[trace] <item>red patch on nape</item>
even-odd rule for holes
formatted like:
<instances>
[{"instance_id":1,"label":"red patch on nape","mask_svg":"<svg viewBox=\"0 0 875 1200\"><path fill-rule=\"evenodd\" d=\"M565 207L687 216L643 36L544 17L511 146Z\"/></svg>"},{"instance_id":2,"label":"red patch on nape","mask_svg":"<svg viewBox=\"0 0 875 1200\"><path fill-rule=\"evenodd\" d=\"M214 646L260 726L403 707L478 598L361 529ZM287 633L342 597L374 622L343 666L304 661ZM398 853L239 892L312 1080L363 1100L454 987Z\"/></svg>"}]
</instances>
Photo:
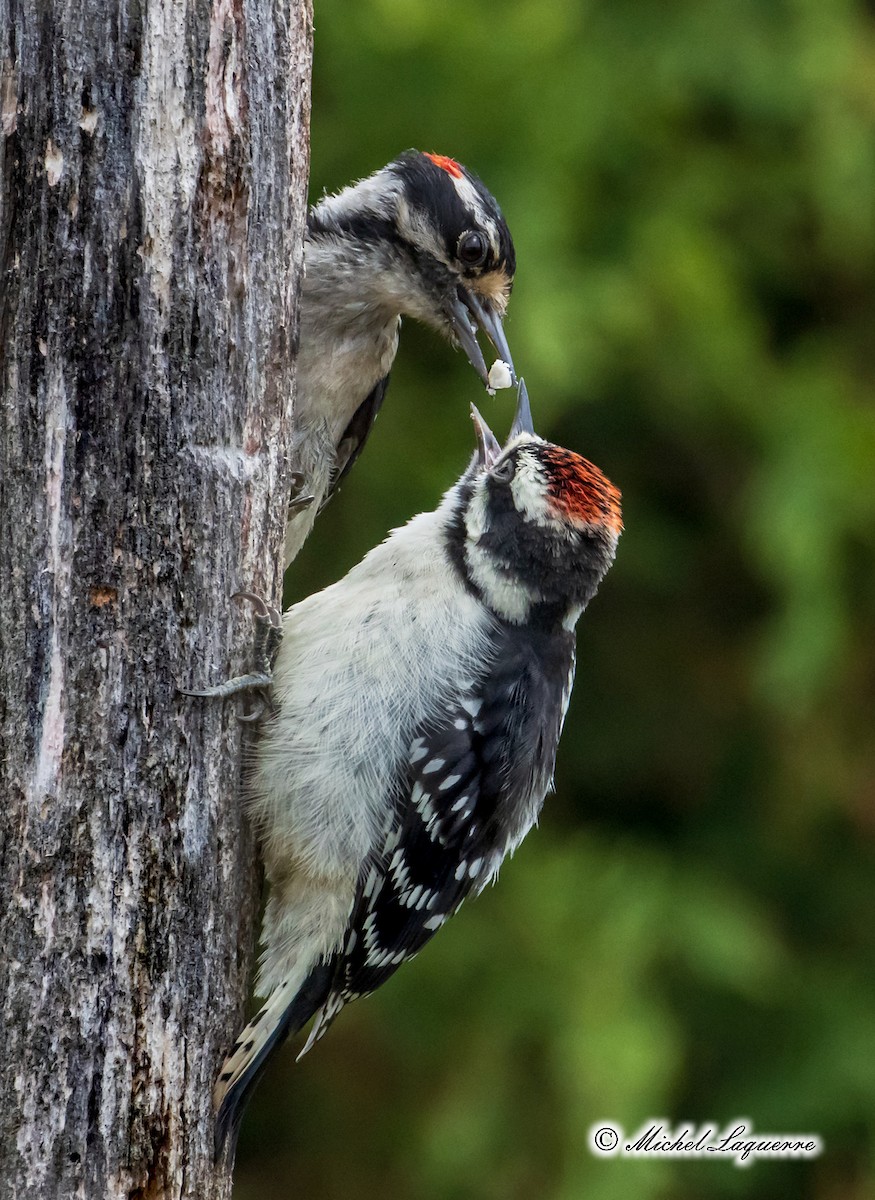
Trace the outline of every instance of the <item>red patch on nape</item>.
<instances>
[{"instance_id":1,"label":"red patch on nape","mask_svg":"<svg viewBox=\"0 0 875 1200\"><path fill-rule=\"evenodd\" d=\"M551 498L556 508L566 517L576 523L604 526L617 537L622 531L621 493L595 465L576 453L554 446L542 447L542 454L546 462Z\"/></svg>"},{"instance_id":2,"label":"red patch on nape","mask_svg":"<svg viewBox=\"0 0 875 1200\"><path fill-rule=\"evenodd\" d=\"M425 157L429 159L437 166L451 175L456 178L461 178L463 173L462 169L458 163L450 157L431 153L425 153Z\"/></svg>"}]
</instances>

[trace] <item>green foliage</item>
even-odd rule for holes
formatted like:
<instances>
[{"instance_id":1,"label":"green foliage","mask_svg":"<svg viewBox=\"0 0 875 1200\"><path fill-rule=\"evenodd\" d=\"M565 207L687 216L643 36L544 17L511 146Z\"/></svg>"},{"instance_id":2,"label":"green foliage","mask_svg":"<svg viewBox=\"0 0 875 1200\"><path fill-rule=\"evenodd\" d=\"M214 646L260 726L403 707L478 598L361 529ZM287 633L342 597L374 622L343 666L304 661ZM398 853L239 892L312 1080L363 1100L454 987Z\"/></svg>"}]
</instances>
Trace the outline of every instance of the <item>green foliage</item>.
<instances>
[{"instance_id":1,"label":"green foliage","mask_svg":"<svg viewBox=\"0 0 875 1200\"><path fill-rule=\"evenodd\" d=\"M495 890L471 905L375 998L353 1007L300 1065L287 1053L258 1094L241 1142L238 1199L401 1196L413 1200L671 1200L866 1197L875 1194L875 926L873 915L875 599L875 21L864 0L512 0L430 5L418 0L317 0L313 132L313 194L367 173L410 145L454 155L479 172L500 199L515 236L520 266L507 331L542 433L589 455L623 489L626 526L615 567L581 624L577 689L561 747L556 796ZM434 503L470 454L469 401L485 402L472 371L429 334L408 323L387 403L367 453L295 566L296 597L337 578L392 526ZM602 1160L588 1150L587 1129L604 1118L633 1131L648 1118L724 1124L742 1114L760 1131L820 1132L827 1152L816 1162L733 1165L672 1159ZM500 434L511 418L507 392L484 410Z\"/></svg>"}]
</instances>

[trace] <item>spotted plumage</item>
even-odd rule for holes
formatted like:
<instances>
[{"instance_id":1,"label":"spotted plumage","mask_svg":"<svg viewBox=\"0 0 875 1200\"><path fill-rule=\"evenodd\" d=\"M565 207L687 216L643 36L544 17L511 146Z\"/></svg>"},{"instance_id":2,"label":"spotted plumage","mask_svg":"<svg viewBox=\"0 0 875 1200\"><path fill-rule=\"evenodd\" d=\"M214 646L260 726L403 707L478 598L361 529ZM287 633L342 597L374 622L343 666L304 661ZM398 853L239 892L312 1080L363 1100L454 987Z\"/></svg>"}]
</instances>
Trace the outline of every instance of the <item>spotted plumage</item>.
<instances>
[{"instance_id":1,"label":"spotted plumage","mask_svg":"<svg viewBox=\"0 0 875 1200\"><path fill-rule=\"evenodd\" d=\"M523 387L518 416L504 450L477 416L480 452L434 513L422 514L393 534L338 583L289 610L274 676L275 717L261 737L251 799L251 813L262 835L270 890L258 990L269 997L262 1015L243 1032L217 1086L221 1131L232 1128L245 1098L277 1040L314 1019L306 1049L324 1032L346 1004L375 990L431 939L468 897L482 890L535 823L550 782L574 673L576 623L613 559L620 527L619 494L593 464L534 436Z\"/></svg>"}]
</instances>

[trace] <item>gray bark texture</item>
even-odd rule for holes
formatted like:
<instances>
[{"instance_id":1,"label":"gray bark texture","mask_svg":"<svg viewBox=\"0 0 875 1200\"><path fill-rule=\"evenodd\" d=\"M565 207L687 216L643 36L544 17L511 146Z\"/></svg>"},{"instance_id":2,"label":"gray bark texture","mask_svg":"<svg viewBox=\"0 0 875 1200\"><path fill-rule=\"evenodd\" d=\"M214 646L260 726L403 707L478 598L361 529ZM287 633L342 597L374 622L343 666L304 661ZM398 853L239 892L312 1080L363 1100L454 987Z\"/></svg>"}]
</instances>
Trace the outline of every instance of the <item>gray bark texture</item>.
<instances>
[{"instance_id":1,"label":"gray bark texture","mask_svg":"<svg viewBox=\"0 0 875 1200\"><path fill-rule=\"evenodd\" d=\"M211 1086L245 1011L257 900L256 852L240 806L241 731L233 705L185 698L175 688L207 685L242 667L252 632L251 616L228 598L243 587L278 601L293 403L293 378L307 178L311 26L310 0L0 0L0 369L4 404L0 462L0 1197L21 1200L227 1198L231 1165L214 1165Z\"/></svg>"}]
</instances>

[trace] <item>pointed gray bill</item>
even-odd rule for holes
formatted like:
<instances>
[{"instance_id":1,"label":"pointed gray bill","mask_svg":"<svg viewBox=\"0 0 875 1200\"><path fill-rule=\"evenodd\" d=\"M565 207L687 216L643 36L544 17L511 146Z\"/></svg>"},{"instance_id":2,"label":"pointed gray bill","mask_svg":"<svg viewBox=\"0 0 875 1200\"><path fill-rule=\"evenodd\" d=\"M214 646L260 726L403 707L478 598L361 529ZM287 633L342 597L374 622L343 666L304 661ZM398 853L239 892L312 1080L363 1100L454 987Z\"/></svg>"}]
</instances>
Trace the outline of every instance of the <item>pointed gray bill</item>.
<instances>
[{"instance_id":1,"label":"pointed gray bill","mask_svg":"<svg viewBox=\"0 0 875 1200\"><path fill-rule=\"evenodd\" d=\"M482 352L476 338L476 328L473 324L467 308L457 296L450 307L451 320L456 338L484 385L488 386L488 370L485 363Z\"/></svg>"},{"instance_id":2,"label":"pointed gray bill","mask_svg":"<svg viewBox=\"0 0 875 1200\"><path fill-rule=\"evenodd\" d=\"M522 433L534 435L535 433L528 395L524 380L520 378L518 386L518 399L516 412L509 436L508 442Z\"/></svg>"},{"instance_id":3,"label":"pointed gray bill","mask_svg":"<svg viewBox=\"0 0 875 1200\"><path fill-rule=\"evenodd\" d=\"M487 469L491 468L500 456L502 451L497 440L476 407L472 403L471 412L478 443L479 459L480 465Z\"/></svg>"},{"instance_id":4,"label":"pointed gray bill","mask_svg":"<svg viewBox=\"0 0 875 1200\"><path fill-rule=\"evenodd\" d=\"M515 381L516 376L501 317L490 305L473 292L461 288L463 301L467 306L471 313L477 326L485 332L496 351L499 358L507 364Z\"/></svg>"},{"instance_id":5,"label":"pointed gray bill","mask_svg":"<svg viewBox=\"0 0 875 1200\"><path fill-rule=\"evenodd\" d=\"M504 333L501 317L475 295L461 286L450 306L450 318L458 341L484 384L489 387L488 369L476 337L478 329L482 329L492 343L500 359L507 363L515 380L515 374L506 337Z\"/></svg>"}]
</instances>

